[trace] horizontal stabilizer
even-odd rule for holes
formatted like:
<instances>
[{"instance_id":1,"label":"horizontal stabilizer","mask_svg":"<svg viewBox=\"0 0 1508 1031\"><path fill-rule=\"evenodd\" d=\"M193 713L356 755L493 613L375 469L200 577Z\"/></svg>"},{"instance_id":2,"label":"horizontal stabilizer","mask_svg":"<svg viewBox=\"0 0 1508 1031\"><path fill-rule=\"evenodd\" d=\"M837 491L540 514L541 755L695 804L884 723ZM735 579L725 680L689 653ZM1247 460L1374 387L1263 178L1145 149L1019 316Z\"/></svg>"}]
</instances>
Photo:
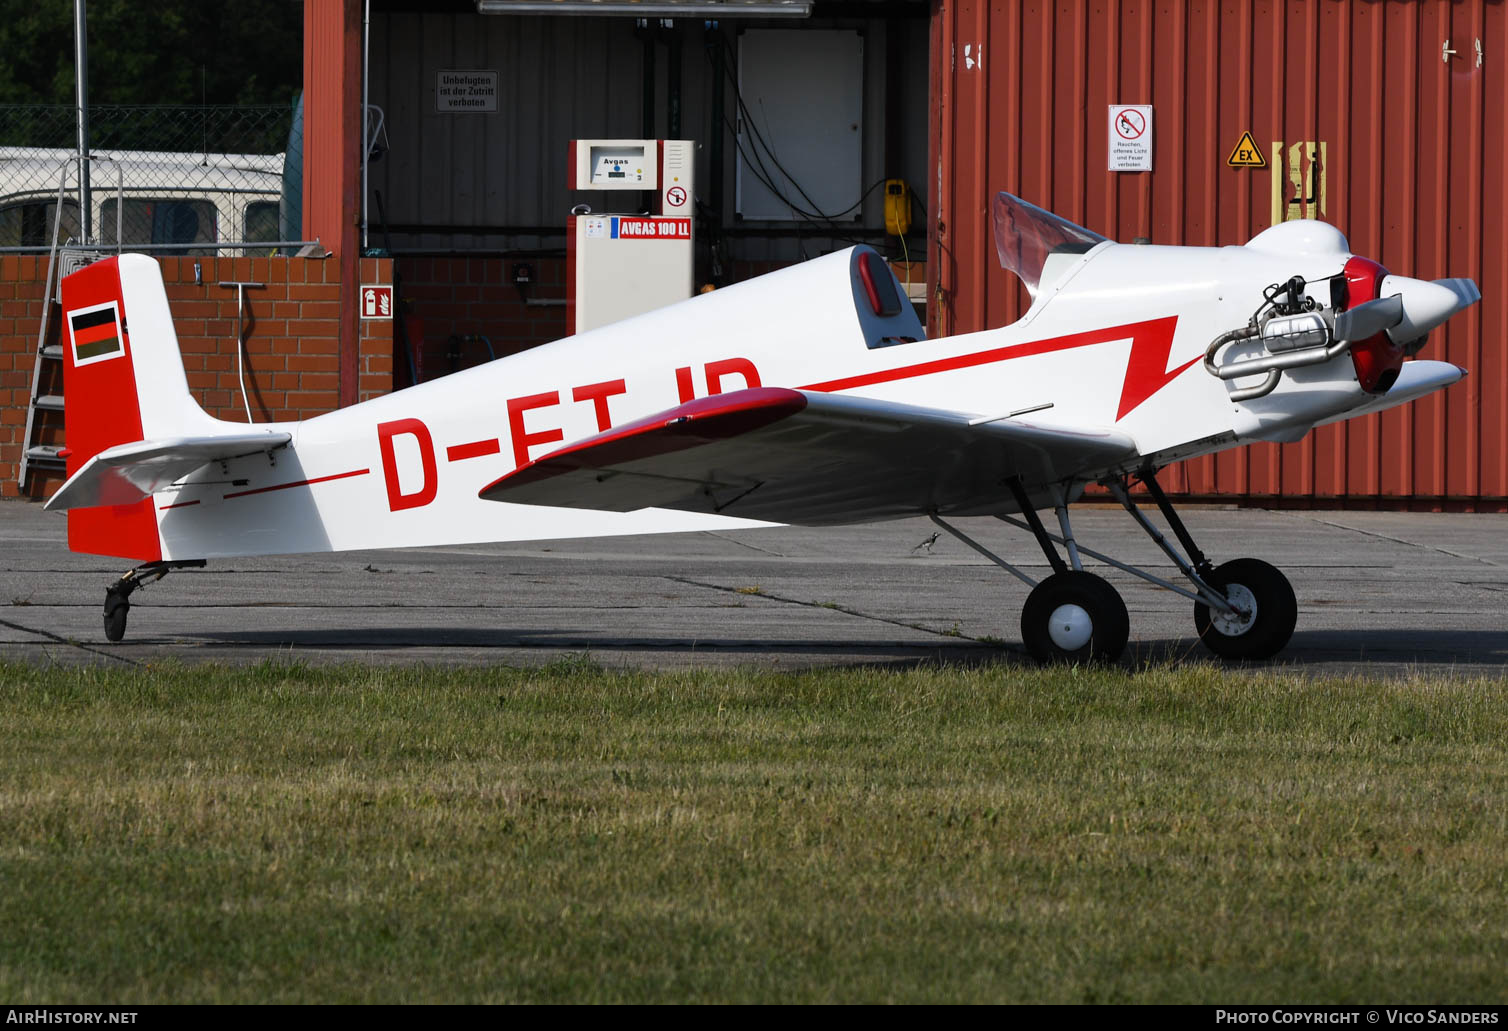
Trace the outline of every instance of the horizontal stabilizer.
<instances>
[{"instance_id":1,"label":"horizontal stabilizer","mask_svg":"<svg viewBox=\"0 0 1508 1031\"><path fill-rule=\"evenodd\" d=\"M56 511L134 503L168 487L207 464L274 450L289 444L292 435L286 432L261 432L197 437L183 437L121 444L102 451L91 458L44 505L45 510Z\"/></svg>"},{"instance_id":2,"label":"horizontal stabilizer","mask_svg":"<svg viewBox=\"0 0 1508 1031\"><path fill-rule=\"evenodd\" d=\"M1015 506L1005 481L1019 475L1029 491L1085 473L1107 470L1135 456L1134 441L1120 431L1047 427L1007 418L978 420L963 414L867 398L775 388L755 388L700 399L570 445L513 471L480 492L482 498L505 502L628 512L651 507L808 525L835 524L936 512L967 514L1012 510Z\"/></svg>"}]
</instances>

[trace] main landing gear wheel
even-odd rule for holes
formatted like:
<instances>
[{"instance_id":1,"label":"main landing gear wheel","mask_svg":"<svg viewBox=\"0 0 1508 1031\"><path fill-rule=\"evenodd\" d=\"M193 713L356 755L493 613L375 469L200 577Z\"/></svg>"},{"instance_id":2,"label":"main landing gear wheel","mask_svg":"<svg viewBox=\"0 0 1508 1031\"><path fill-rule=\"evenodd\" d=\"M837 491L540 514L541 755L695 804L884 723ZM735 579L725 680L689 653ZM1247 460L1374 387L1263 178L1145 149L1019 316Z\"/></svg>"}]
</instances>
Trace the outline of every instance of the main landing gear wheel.
<instances>
[{"instance_id":1,"label":"main landing gear wheel","mask_svg":"<svg viewBox=\"0 0 1508 1031\"><path fill-rule=\"evenodd\" d=\"M1039 662L1113 662L1122 654L1129 636L1129 619L1125 605L1115 588L1100 576L1083 571L1065 571L1048 576L1032 590L1022 611L1021 630L1027 651Z\"/></svg>"},{"instance_id":2,"label":"main landing gear wheel","mask_svg":"<svg viewBox=\"0 0 1508 1031\"><path fill-rule=\"evenodd\" d=\"M1222 564L1204 579L1212 588L1225 591L1228 601L1241 612L1225 613L1214 611L1204 602L1196 603L1194 612L1195 626L1201 640L1215 654L1226 659L1266 659L1281 651L1293 634L1297 618L1297 603L1291 584L1281 572L1270 564L1254 558L1241 558Z\"/></svg>"}]
</instances>

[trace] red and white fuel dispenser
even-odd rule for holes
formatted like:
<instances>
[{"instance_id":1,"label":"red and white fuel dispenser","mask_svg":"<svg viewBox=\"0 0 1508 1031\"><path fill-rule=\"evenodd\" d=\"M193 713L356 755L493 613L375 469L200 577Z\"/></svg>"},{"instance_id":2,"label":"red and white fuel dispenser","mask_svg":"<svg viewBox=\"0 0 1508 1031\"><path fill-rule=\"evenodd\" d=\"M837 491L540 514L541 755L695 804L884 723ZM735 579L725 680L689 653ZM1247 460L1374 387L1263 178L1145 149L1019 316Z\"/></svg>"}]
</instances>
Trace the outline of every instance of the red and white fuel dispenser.
<instances>
[{"instance_id":1,"label":"red and white fuel dispenser","mask_svg":"<svg viewBox=\"0 0 1508 1031\"><path fill-rule=\"evenodd\" d=\"M693 287L693 142L684 140L582 140L570 141L570 189L585 191L634 191L650 193L654 199L650 214L589 213L571 216L568 224L567 329L572 335L689 298Z\"/></svg>"}]
</instances>

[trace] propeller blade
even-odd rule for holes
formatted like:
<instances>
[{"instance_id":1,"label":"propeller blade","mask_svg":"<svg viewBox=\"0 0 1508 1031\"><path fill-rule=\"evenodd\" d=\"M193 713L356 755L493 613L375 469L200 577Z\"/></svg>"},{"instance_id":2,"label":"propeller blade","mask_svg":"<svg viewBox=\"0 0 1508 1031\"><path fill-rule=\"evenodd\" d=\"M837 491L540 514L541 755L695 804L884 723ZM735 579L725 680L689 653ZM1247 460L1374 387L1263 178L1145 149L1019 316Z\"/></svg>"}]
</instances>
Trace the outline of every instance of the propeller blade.
<instances>
[{"instance_id":1,"label":"propeller blade","mask_svg":"<svg viewBox=\"0 0 1508 1031\"><path fill-rule=\"evenodd\" d=\"M1404 302L1401 295L1395 295L1366 302L1336 316L1334 334L1335 339L1349 341L1364 340L1399 324L1404 318Z\"/></svg>"}]
</instances>

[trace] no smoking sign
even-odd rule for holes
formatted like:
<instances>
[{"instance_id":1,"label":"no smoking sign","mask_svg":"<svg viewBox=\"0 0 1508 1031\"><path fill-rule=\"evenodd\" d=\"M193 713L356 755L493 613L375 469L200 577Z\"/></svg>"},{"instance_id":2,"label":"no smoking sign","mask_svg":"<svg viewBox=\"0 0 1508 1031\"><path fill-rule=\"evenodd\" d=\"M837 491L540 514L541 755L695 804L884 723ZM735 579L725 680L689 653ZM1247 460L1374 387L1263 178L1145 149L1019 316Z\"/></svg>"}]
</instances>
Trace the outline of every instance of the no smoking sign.
<instances>
[{"instance_id":1,"label":"no smoking sign","mask_svg":"<svg viewBox=\"0 0 1508 1031\"><path fill-rule=\"evenodd\" d=\"M1108 157L1108 171L1152 171L1152 105L1109 105Z\"/></svg>"}]
</instances>

